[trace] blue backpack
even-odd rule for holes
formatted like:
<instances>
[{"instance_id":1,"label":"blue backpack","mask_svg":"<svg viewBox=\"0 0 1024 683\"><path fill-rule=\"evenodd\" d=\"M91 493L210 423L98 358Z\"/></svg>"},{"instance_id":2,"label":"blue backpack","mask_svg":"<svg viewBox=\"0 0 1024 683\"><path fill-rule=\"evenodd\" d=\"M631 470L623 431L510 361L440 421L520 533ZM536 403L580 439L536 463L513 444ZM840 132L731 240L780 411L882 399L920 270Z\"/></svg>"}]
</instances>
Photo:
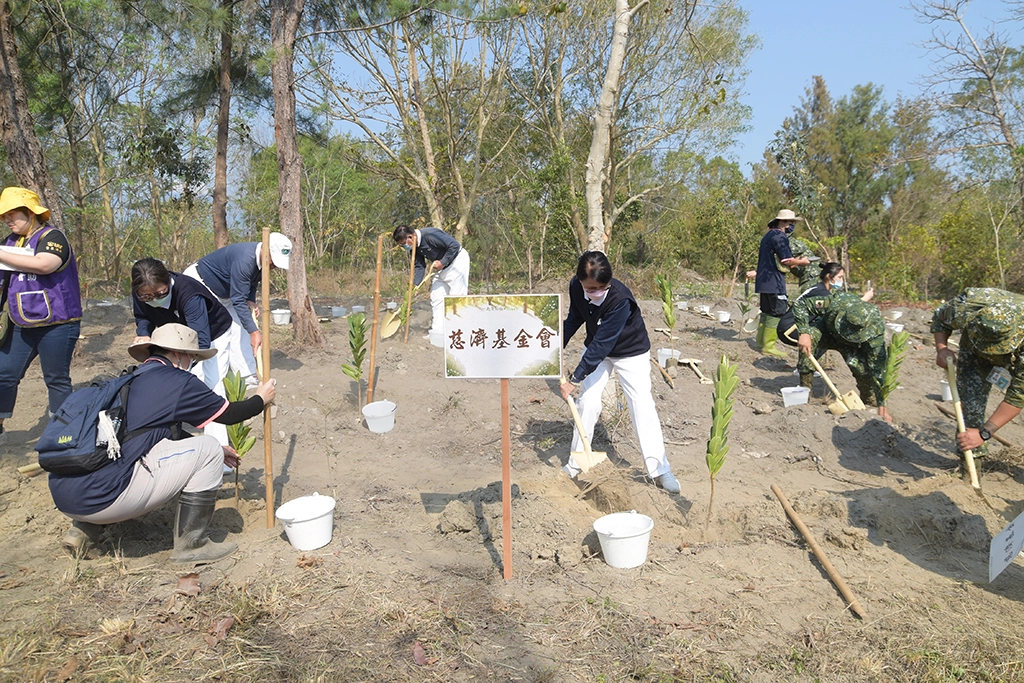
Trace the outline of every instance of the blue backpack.
<instances>
[{"instance_id":1,"label":"blue backpack","mask_svg":"<svg viewBox=\"0 0 1024 683\"><path fill-rule=\"evenodd\" d=\"M153 427L139 429L126 433L125 424L125 408L131 383L135 377L152 366L144 366L138 369L132 368L117 378L103 382L94 381L88 386L73 392L63 403L44 430L36 445L39 465L45 471L66 475L77 475L95 471L107 464L116 456L109 455L106 442L98 443L100 412L105 410L115 430L117 442L122 445L135 436L150 431Z\"/></svg>"}]
</instances>

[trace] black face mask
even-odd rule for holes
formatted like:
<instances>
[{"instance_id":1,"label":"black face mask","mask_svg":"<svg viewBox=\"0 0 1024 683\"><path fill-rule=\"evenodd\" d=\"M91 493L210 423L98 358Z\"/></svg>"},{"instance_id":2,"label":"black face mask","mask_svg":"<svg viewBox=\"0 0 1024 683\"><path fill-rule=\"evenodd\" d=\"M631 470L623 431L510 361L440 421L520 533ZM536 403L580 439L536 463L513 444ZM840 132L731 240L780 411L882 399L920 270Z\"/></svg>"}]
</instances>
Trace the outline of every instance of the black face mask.
<instances>
[{"instance_id":1,"label":"black face mask","mask_svg":"<svg viewBox=\"0 0 1024 683\"><path fill-rule=\"evenodd\" d=\"M788 226L784 228L784 230L785 234L789 235L793 233L795 229L795 225L788 225Z\"/></svg>"}]
</instances>

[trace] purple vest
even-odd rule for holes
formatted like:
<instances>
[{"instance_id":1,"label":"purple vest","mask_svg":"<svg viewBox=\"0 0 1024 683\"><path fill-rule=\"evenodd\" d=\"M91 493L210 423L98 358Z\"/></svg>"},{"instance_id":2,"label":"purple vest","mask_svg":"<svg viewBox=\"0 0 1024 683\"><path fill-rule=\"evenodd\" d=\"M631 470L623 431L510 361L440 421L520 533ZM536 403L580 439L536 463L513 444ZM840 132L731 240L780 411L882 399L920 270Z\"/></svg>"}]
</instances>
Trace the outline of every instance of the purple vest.
<instances>
[{"instance_id":1,"label":"purple vest","mask_svg":"<svg viewBox=\"0 0 1024 683\"><path fill-rule=\"evenodd\" d=\"M19 272L11 272L7 293L9 313L13 322L23 328L39 327L80 320L82 315L81 293L75 256L72 252L67 262L58 270L47 275ZM31 236L23 246L31 248L34 252L41 238L54 228L47 226ZM7 246L18 246L18 235L11 235L6 242Z\"/></svg>"}]
</instances>

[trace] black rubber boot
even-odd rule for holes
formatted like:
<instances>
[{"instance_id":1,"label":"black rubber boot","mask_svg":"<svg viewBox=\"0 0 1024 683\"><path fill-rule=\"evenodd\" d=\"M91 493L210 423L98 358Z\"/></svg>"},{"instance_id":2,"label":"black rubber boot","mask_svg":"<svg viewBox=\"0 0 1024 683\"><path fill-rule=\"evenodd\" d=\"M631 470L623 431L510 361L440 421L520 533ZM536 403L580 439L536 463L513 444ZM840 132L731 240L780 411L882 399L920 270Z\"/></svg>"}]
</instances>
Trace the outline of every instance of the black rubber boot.
<instances>
[{"instance_id":1,"label":"black rubber boot","mask_svg":"<svg viewBox=\"0 0 1024 683\"><path fill-rule=\"evenodd\" d=\"M62 540L62 545L66 552L73 556L84 556L91 547L99 543L104 526L80 521L73 521L72 526Z\"/></svg>"},{"instance_id":2,"label":"black rubber boot","mask_svg":"<svg viewBox=\"0 0 1024 683\"><path fill-rule=\"evenodd\" d=\"M237 544L230 542L217 543L212 541L204 535L214 512L217 494L217 489L207 491L192 493L184 492L180 494L174 528L174 550L171 557L171 562L197 564L213 562L228 556L237 549Z\"/></svg>"}]
</instances>

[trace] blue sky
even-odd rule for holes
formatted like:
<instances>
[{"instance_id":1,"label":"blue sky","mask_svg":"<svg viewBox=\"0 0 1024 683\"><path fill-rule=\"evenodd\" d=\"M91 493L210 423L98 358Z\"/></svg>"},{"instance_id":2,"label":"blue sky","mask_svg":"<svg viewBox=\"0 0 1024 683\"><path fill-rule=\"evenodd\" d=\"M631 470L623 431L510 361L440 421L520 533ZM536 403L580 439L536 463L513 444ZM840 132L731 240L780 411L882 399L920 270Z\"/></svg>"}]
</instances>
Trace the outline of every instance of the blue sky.
<instances>
[{"instance_id":1,"label":"blue sky","mask_svg":"<svg viewBox=\"0 0 1024 683\"><path fill-rule=\"evenodd\" d=\"M761 36L762 46L751 57L743 102L753 108L751 131L739 137L732 151L748 176L751 163L761 160L765 148L782 122L799 102L814 75L823 76L831 94L837 99L851 92L854 86L870 82L884 87L884 99L891 103L900 94L910 97L918 95L924 86L918 82L931 72L933 57L919 44L931 37L931 26L919 23L913 10L900 0L859 0L852 2L829 0L741 0L749 16L749 30ZM1002 4L996 0L976 0L969 5L965 17L971 30L978 33L991 27L991 21L1003 15Z\"/></svg>"}]
</instances>

